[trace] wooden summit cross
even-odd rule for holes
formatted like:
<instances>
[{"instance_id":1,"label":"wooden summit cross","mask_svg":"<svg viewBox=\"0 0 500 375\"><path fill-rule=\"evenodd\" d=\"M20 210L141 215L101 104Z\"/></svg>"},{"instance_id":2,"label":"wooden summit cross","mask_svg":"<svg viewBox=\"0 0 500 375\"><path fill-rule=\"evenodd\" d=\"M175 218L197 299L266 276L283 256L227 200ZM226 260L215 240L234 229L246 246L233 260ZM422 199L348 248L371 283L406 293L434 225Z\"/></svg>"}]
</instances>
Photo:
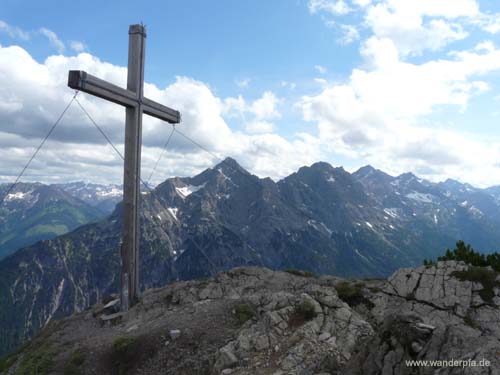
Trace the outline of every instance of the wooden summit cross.
<instances>
[{"instance_id":1,"label":"wooden summit cross","mask_svg":"<svg viewBox=\"0 0 500 375\"><path fill-rule=\"evenodd\" d=\"M180 112L143 97L146 29L143 25L130 25L129 31L128 71L127 90L95 77L83 71L69 71L68 86L76 90L82 91L126 107L123 206L123 239L121 251L122 266L121 281L121 311L126 311L138 301L140 292L139 285L139 217L141 150L142 136L142 114L144 113L173 124L180 122Z\"/></svg>"}]
</instances>

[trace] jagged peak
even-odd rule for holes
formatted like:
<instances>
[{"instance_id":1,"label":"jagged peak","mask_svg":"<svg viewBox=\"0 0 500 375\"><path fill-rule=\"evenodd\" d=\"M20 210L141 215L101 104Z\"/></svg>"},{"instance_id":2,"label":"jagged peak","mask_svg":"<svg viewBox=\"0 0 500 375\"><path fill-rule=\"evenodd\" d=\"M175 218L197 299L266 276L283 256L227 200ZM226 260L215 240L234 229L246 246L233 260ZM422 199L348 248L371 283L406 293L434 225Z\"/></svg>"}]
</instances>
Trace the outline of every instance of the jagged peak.
<instances>
[{"instance_id":1,"label":"jagged peak","mask_svg":"<svg viewBox=\"0 0 500 375\"><path fill-rule=\"evenodd\" d=\"M388 178L393 179L394 177L381 170L376 168L371 165L366 165L361 167L353 173L353 177L354 176L358 178L365 178L369 176L379 176Z\"/></svg>"},{"instance_id":2,"label":"jagged peak","mask_svg":"<svg viewBox=\"0 0 500 375\"><path fill-rule=\"evenodd\" d=\"M411 172L407 172L401 174L396 177L397 180L407 182L415 180L418 180L418 177L414 174Z\"/></svg>"},{"instance_id":3,"label":"jagged peak","mask_svg":"<svg viewBox=\"0 0 500 375\"><path fill-rule=\"evenodd\" d=\"M226 167L226 166L244 169L234 158L230 157L226 157L221 161L214 167L215 169L221 167Z\"/></svg>"},{"instance_id":4,"label":"jagged peak","mask_svg":"<svg viewBox=\"0 0 500 375\"><path fill-rule=\"evenodd\" d=\"M464 184L459 181L455 179L449 178L446 179L446 180L440 183L440 184L444 185L453 186L463 186Z\"/></svg>"},{"instance_id":5,"label":"jagged peak","mask_svg":"<svg viewBox=\"0 0 500 375\"><path fill-rule=\"evenodd\" d=\"M372 165L369 164L361 167L355 172L353 173L358 173L365 172L363 173L370 172L380 171L372 166Z\"/></svg>"},{"instance_id":6,"label":"jagged peak","mask_svg":"<svg viewBox=\"0 0 500 375\"><path fill-rule=\"evenodd\" d=\"M334 167L330 164L327 162L320 161L312 164L309 166L304 166L300 168L299 169L296 173L299 174L302 174L307 172L334 173L336 172L347 173L344 169L343 167Z\"/></svg>"},{"instance_id":7,"label":"jagged peak","mask_svg":"<svg viewBox=\"0 0 500 375\"><path fill-rule=\"evenodd\" d=\"M235 173L239 174L250 175L252 174L249 172L244 168L234 159L230 157L226 157L226 158L214 166L211 170L214 170L227 175L231 175Z\"/></svg>"},{"instance_id":8,"label":"jagged peak","mask_svg":"<svg viewBox=\"0 0 500 375\"><path fill-rule=\"evenodd\" d=\"M331 165L330 163L322 161L318 161L320 162L313 163L309 168L313 170L325 171L342 170L344 169L341 167L336 168Z\"/></svg>"}]
</instances>

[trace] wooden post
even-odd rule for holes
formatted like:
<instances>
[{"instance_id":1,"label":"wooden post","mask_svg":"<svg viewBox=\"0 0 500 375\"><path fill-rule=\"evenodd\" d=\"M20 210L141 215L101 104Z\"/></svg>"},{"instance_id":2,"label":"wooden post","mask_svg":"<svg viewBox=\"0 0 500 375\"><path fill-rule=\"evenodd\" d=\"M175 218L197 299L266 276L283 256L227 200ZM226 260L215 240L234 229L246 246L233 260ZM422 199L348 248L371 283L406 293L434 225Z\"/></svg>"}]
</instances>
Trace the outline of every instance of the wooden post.
<instances>
[{"instance_id":1,"label":"wooden post","mask_svg":"<svg viewBox=\"0 0 500 375\"><path fill-rule=\"evenodd\" d=\"M141 199L140 184L141 150L142 136L142 113L143 85L145 54L145 44L146 32L143 25L132 25L129 29L129 45L127 90L136 93L137 105L126 109L124 184L123 199L124 203L123 222L122 267L122 310L126 310L137 302L140 296L139 277L139 248L140 242L139 221L140 197Z\"/></svg>"}]
</instances>

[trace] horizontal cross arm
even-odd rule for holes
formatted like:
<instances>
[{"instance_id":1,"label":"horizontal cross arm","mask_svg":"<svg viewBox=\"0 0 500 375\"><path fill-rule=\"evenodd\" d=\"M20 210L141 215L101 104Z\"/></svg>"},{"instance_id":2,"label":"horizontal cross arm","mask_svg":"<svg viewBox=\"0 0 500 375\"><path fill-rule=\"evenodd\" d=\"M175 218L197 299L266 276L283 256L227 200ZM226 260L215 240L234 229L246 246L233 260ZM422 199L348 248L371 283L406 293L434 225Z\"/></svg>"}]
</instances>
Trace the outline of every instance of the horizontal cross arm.
<instances>
[{"instance_id":1,"label":"horizontal cross arm","mask_svg":"<svg viewBox=\"0 0 500 375\"><path fill-rule=\"evenodd\" d=\"M121 105L126 106L133 107L137 105L137 99L135 93L115 85L91 75L83 71L70 71L68 77L68 86L73 89L85 92Z\"/></svg>"},{"instance_id":2,"label":"horizontal cross arm","mask_svg":"<svg viewBox=\"0 0 500 375\"><path fill-rule=\"evenodd\" d=\"M134 92L120 87L91 75L83 71L70 71L68 77L68 86L73 89L85 92L110 101L123 106L132 107L138 106L139 102ZM153 101L145 97L142 101L142 109L144 113L159 119L172 123L180 123L180 112Z\"/></svg>"},{"instance_id":3,"label":"horizontal cross arm","mask_svg":"<svg viewBox=\"0 0 500 375\"><path fill-rule=\"evenodd\" d=\"M159 103L153 101L145 97L142 102L143 106L142 107L144 113L153 117L175 124L180 122L181 117L179 111L170 108Z\"/></svg>"}]
</instances>

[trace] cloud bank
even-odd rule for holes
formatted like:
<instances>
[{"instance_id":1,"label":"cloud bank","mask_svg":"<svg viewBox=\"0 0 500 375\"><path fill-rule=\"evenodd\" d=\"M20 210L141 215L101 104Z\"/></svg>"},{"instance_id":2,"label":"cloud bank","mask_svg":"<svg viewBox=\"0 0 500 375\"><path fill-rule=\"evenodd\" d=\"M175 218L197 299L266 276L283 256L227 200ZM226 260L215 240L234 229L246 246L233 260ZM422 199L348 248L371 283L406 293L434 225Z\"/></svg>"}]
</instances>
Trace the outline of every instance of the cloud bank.
<instances>
[{"instance_id":1,"label":"cloud bank","mask_svg":"<svg viewBox=\"0 0 500 375\"><path fill-rule=\"evenodd\" d=\"M177 77L174 83L162 89L151 83L145 83L145 95L152 99L181 111L183 121L178 127L184 133L221 158L231 156L237 159L246 167L257 174L280 178L302 165L311 163L320 158L315 145L317 141L312 135L297 134L289 141L273 132L274 125L267 121L281 116L278 110L279 99L270 91L264 92L261 97L249 103L241 97L223 99L216 96L207 84L188 77ZM42 63L35 61L27 51L18 46L0 47L0 142L4 156L0 169L3 181L11 180L28 158L74 93L66 86L68 70L77 69L86 71L118 85L125 86L126 78L126 68L107 63L87 53L81 53L76 56L68 57L61 55L51 56ZM77 106L73 106L32 165L27 174L29 179L50 181L84 179L107 182L119 182L122 177L122 162ZM217 162L212 156L175 134L156 174L156 183L174 175L191 175ZM82 93L77 97L119 149L123 151L124 123L124 108ZM170 131L170 125L145 115L143 133L143 170L145 174L152 168ZM224 118L243 113L250 118L245 131L233 131Z\"/></svg>"}]
</instances>

